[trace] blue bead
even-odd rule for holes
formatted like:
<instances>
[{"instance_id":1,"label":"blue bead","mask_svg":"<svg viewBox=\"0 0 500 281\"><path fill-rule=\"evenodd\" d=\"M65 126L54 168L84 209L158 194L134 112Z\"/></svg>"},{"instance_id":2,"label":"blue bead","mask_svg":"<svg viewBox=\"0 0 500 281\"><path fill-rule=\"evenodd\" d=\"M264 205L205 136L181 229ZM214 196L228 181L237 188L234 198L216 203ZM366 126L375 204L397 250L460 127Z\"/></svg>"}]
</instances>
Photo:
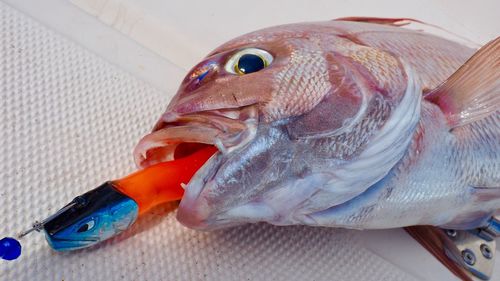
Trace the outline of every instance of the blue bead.
<instances>
[{"instance_id":1,"label":"blue bead","mask_svg":"<svg viewBox=\"0 0 500 281\"><path fill-rule=\"evenodd\" d=\"M18 258L20 256L21 252L21 246L19 242L15 239L10 237L6 237L0 240L0 257L5 260L14 260Z\"/></svg>"}]
</instances>

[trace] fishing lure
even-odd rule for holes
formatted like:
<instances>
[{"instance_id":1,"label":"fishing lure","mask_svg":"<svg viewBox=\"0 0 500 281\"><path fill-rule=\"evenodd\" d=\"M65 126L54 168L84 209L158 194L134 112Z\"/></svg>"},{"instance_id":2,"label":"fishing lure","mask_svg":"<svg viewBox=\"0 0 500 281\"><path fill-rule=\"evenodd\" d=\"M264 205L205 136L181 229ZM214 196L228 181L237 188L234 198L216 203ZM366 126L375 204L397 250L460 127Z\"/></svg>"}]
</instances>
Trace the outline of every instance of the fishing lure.
<instances>
[{"instance_id":1,"label":"fishing lure","mask_svg":"<svg viewBox=\"0 0 500 281\"><path fill-rule=\"evenodd\" d=\"M136 221L137 217L158 205L167 202L180 200L184 192L182 185L190 180L193 175L217 150L212 146L206 146L190 154L173 161L160 163L139 171L121 179L106 182L100 186L77 197L55 214L41 222L37 222L28 230L23 232L19 235L20 239L33 231L44 231L47 240L51 247L58 251L74 250L88 247L121 233Z\"/></svg>"}]
</instances>

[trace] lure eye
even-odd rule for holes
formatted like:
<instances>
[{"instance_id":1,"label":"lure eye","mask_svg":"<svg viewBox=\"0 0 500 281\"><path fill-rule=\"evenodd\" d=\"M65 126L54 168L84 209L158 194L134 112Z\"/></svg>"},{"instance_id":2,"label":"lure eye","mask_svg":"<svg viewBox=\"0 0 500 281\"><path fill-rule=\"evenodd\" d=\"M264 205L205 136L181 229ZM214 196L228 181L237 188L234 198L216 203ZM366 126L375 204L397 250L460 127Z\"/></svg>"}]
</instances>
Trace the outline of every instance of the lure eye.
<instances>
[{"instance_id":1,"label":"lure eye","mask_svg":"<svg viewBox=\"0 0 500 281\"><path fill-rule=\"evenodd\" d=\"M77 232L80 233L85 232L92 229L95 225L95 221L93 220L91 220L83 224L78 228Z\"/></svg>"},{"instance_id":2,"label":"lure eye","mask_svg":"<svg viewBox=\"0 0 500 281\"><path fill-rule=\"evenodd\" d=\"M259 71L270 65L273 60L272 55L266 51L260 49L254 48L249 48L240 51L235 54L230 58L226 64L225 69L229 73L241 75L248 74Z\"/></svg>"}]
</instances>

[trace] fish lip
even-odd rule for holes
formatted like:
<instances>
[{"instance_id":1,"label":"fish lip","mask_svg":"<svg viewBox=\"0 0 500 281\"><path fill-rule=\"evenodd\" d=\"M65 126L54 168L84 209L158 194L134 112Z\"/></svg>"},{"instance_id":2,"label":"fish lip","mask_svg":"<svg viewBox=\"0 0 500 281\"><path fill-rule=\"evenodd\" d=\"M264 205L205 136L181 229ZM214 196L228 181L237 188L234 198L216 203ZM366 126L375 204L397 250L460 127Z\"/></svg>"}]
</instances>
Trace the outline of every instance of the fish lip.
<instances>
[{"instance_id":1,"label":"fish lip","mask_svg":"<svg viewBox=\"0 0 500 281\"><path fill-rule=\"evenodd\" d=\"M166 111L156 124L152 132L141 139L134 149L134 158L136 165L140 168L145 168L158 163L173 160L175 149L180 143L198 143L212 145L216 146L220 152L225 154L235 150L249 142L255 135L259 117L256 103L241 108L212 110L181 115L173 111Z\"/></svg>"}]
</instances>

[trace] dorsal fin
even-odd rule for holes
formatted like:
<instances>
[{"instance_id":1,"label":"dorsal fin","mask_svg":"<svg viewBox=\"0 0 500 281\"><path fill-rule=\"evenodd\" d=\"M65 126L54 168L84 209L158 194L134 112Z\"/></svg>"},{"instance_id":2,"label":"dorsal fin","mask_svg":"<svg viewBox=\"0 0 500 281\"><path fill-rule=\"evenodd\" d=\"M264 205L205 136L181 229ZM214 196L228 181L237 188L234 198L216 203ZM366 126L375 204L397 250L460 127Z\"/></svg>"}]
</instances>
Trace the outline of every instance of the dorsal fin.
<instances>
[{"instance_id":1,"label":"dorsal fin","mask_svg":"<svg viewBox=\"0 0 500 281\"><path fill-rule=\"evenodd\" d=\"M500 110L500 36L480 49L463 65L443 83L436 88L425 95L425 99L438 105L446 115L451 128L458 127L484 118L496 111Z\"/></svg>"},{"instance_id":2,"label":"dorsal fin","mask_svg":"<svg viewBox=\"0 0 500 281\"><path fill-rule=\"evenodd\" d=\"M365 22L370 23L381 24L395 26L402 26L410 24L411 22L415 22L423 24L426 24L423 22L415 19L409 18L390 18L370 17L340 17L342 18L337 18L333 20L346 21Z\"/></svg>"},{"instance_id":3,"label":"dorsal fin","mask_svg":"<svg viewBox=\"0 0 500 281\"><path fill-rule=\"evenodd\" d=\"M332 20L335 21L347 21L360 22L384 25L398 27L402 27L407 29L412 30L433 34L459 43L472 48L479 48L480 45L465 37L433 24L411 18L392 18L370 17L366 17L355 16L351 17L343 17Z\"/></svg>"}]
</instances>

